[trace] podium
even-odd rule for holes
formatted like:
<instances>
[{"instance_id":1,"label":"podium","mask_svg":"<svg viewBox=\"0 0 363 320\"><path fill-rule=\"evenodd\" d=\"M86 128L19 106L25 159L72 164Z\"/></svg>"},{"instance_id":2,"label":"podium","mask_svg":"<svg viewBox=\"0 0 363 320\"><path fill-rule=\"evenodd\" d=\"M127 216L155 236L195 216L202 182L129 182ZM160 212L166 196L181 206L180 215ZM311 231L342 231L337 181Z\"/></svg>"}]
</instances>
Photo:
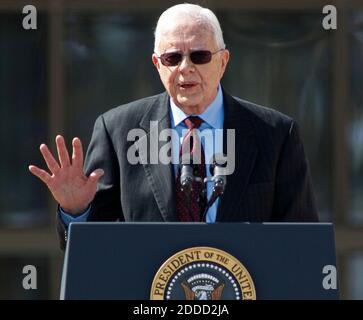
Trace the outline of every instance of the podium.
<instances>
[{"instance_id":1,"label":"podium","mask_svg":"<svg viewBox=\"0 0 363 320\"><path fill-rule=\"evenodd\" d=\"M134 299L138 300L161 299L196 300L200 299L225 300L260 299L339 299L339 289L337 283L334 229L331 223L140 223L115 222L111 223L88 222L84 223L72 223L69 227L69 238L65 254L60 299Z\"/></svg>"}]
</instances>

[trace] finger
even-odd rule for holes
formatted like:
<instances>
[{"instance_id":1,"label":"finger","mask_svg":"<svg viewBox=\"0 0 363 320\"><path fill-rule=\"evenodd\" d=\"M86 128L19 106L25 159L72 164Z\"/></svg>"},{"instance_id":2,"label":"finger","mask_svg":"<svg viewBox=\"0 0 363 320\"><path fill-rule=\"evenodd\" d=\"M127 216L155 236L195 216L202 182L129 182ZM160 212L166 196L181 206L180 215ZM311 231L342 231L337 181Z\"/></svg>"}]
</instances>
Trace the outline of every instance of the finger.
<instances>
[{"instance_id":1,"label":"finger","mask_svg":"<svg viewBox=\"0 0 363 320\"><path fill-rule=\"evenodd\" d=\"M51 176L44 170L32 165L31 165L28 167L30 172L41 180L46 184L48 185L48 184L51 180Z\"/></svg>"},{"instance_id":2,"label":"finger","mask_svg":"<svg viewBox=\"0 0 363 320\"><path fill-rule=\"evenodd\" d=\"M100 169L96 169L96 170L92 172L89 176L88 183L95 186L97 185L98 181L104 174L104 170Z\"/></svg>"},{"instance_id":3,"label":"finger","mask_svg":"<svg viewBox=\"0 0 363 320\"><path fill-rule=\"evenodd\" d=\"M70 166L70 160L69 156L65 143L64 139L61 135L57 135L56 139L56 143L57 147L58 155L61 166L62 167L66 167Z\"/></svg>"},{"instance_id":4,"label":"finger","mask_svg":"<svg viewBox=\"0 0 363 320\"><path fill-rule=\"evenodd\" d=\"M59 165L48 148L45 144L41 144L40 149L40 150L47 165L50 171L54 174L60 169Z\"/></svg>"},{"instance_id":5,"label":"finger","mask_svg":"<svg viewBox=\"0 0 363 320\"><path fill-rule=\"evenodd\" d=\"M80 139L76 137L76 138L73 139L72 144L73 148L72 161L72 165L73 165L78 168L81 169L83 168L83 151L82 144Z\"/></svg>"}]
</instances>

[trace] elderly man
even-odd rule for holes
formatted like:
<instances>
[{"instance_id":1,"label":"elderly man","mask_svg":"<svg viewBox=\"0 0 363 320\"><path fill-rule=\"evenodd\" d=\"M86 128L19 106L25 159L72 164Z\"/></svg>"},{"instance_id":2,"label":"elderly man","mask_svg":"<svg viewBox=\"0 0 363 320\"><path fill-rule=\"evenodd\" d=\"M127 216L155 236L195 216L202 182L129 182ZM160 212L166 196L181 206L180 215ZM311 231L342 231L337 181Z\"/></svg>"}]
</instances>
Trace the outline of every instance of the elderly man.
<instances>
[{"instance_id":1,"label":"elderly man","mask_svg":"<svg viewBox=\"0 0 363 320\"><path fill-rule=\"evenodd\" d=\"M97 119L83 168L83 152L79 138L73 138L73 155L70 159L62 136L56 136L59 164L55 159L46 145L42 144L40 150L51 173L32 165L28 169L46 184L59 204L58 215L58 227L63 247L67 234L67 227L71 221L150 221L158 222L187 221L204 221L208 222L223 221L319 221L311 185L308 166L296 123L291 119L277 112L231 96L221 87L220 83L229 60L229 52L225 46L219 22L212 11L193 4L180 4L167 9L159 18L155 33L155 46L152 60L167 92L158 95L141 99L108 111ZM190 208L186 206L180 182L180 167L172 163L151 163L150 156L140 149L142 142L152 143L151 123L156 124L158 130L174 129L177 135L171 135L171 153L180 154L179 146L193 135L192 145L199 143L203 159L194 170L200 181L211 175L210 165L206 162L209 146L198 140L194 134L197 128L201 134L204 130L234 130L234 146L235 168L230 176L223 196L207 209L199 184L192 187ZM135 127L145 133L136 141L129 141L128 136ZM133 147L137 156L144 160L137 163L131 163L128 154ZM160 151L164 143L151 145ZM208 186L205 198L210 197L212 190ZM217 143L217 149L223 153L224 147ZM207 210L205 216L199 218L203 209Z\"/></svg>"}]
</instances>

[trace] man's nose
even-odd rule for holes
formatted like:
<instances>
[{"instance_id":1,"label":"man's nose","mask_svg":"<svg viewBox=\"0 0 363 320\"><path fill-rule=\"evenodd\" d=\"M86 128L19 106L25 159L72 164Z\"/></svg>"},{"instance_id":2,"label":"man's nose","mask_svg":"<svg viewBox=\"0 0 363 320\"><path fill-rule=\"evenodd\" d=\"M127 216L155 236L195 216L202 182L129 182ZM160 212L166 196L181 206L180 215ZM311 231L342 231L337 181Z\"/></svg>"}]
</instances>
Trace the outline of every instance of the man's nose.
<instances>
[{"instance_id":1,"label":"man's nose","mask_svg":"<svg viewBox=\"0 0 363 320\"><path fill-rule=\"evenodd\" d=\"M190 59L190 56L188 55L184 55L179 65L179 70L182 72L193 70L194 70L194 65Z\"/></svg>"}]
</instances>

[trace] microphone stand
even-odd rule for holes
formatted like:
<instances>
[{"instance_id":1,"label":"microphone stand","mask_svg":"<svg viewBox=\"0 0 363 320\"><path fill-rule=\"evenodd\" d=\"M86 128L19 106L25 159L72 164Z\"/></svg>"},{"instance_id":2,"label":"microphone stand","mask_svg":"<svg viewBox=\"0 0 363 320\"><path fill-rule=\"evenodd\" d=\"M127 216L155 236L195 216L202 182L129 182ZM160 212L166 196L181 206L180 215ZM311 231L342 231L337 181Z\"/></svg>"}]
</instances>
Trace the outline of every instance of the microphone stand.
<instances>
[{"instance_id":1,"label":"microphone stand","mask_svg":"<svg viewBox=\"0 0 363 320\"><path fill-rule=\"evenodd\" d=\"M224 190L219 186L217 182L214 181L214 186L213 187L212 194L205 207L201 220L201 222L205 222L206 220L206 216L207 212L209 209L220 196L223 195ZM213 182L212 177L212 179L208 179L206 178L207 181L204 182Z\"/></svg>"},{"instance_id":2,"label":"microphone stand","mask_svg":"<svg viewBox=\"0 0 363 320\"><path fill-rule=\"evenodd\" d=\"M206 195L206 187L208 182L212 182L214 183L213 187L212 194L205 207L201 220L201 222L205 222L206 220L206 216L207 212L209 209L219 197L223 195L226 185L227 181L224 169L224 166L218 165L215 161L212 167L211 165L211 169L213 176L212 178L205 178L204 181L204 188L203 193L204 191Z\"/></svg>"},{"instance_id":3,"label":"microphone stand","mask_svg":"<svg viewBox=\"0 0 363 320\"><path fill-rule=\"evenodd\" d=\"M190 159L191 158L187 159L181 157L180 166L180 179L181 191L184 193L185 197L185 205L188 210L189 215L191 219L191 221L194 221L194 218L191 213L191 193L193 189L192 184L195 179L193 172L193 163L192 165ZM185 161L185 160L189 160L190 161Z\"/></svg>"}]
</instances>

